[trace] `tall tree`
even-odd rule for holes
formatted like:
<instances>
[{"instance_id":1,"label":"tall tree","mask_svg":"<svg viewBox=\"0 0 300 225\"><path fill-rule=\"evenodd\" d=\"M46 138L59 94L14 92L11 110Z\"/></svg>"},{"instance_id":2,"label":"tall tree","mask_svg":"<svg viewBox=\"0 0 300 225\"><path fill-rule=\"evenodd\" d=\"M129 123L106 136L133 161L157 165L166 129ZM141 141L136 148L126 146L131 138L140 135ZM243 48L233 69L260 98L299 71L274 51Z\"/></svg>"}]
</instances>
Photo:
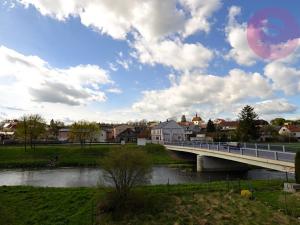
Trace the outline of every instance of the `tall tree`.
<instances>
[{"instance_id":1,"label":"tall tree","mask_svg":"<svg viewBox=\"0 0 300 225\"><path fill-rule=\"evenodd\" d=\"M38 114L31 114L33 115L23 116L21 119L17 127L16 132L17 136L24 140L24 146L26 151L26 147L27 141L29 141L30 147L35 149L35 143L37 139L42 138L46 131L46 123L42 116Z\"/></svg>"},{"instance_id":2,"label":"tall tree","mask_svg":"<svg viewBox=\"0 0 300 225\"><path fill-rule=\"evenodd\" d=\"M53 118L50 122L50 130L49 130L52 135L57 139L59 133L59 129L63 128L64 127L64 123L60 121L54 121Z\"/></svg>"},{"instance_id":3,"label":"tall tree","mask_svg":"<svg viewBox=\"0 0 300 225\"><path fill-rule=\"evenodd\" d=\"M216 128L212 120L210 118L207 124L207 131L208 133L212 133L216 131Z\"/></svg>"},{"instance_id":4,"label":"tall tree","mask_svg":"<svg viewBox=\"0 0 300 225\"><path fill-rule=\"evenodd\" d=\"M239 139L242 141L256 140L259 136L259 131L257 127L255 122L258 118L258 115L255 113L254 108L248 105L242 109L242 110L239 115L239 123L237 131L238 133Z\"/></svg>"},{"instance_id":5,"label":"tall tree","mask_svg":"<svg viewBox=\"0 0 300 225\"><path fill-rule=\"evenodd\" d=\"M99 124L98 124L95 122L90 122L92 123L88 123L88 137L91 145L91 143L96 140L97 135L100 135L100 129Z\"/></svg>"},{"instance_id":6,"label":"tall tree","mask_svg":"<svg viewBox=\"0 0 300 225\"><path fill-rule=\"evenodd\" d=\"M77 141L80 142L81 146L82 148L86 142L86 141L93 142L97 134L100 130L100 128L98 124L94 122L80 121L76 122L71 125L70 135L72 136L70 137L73 141Z\"/></svg>"},{"instance_id":7,"label":"tall tree","mask_svg":"<svg viewBox=\"0 0 300 225\"><path fill-rule=\"evenodd\" d=\"M88 131L89 127L88 126L88 122L86 121L80 121L76 122L71 125L70 134L71 135L70 139L76 142L76 141L80 142L82 148L85 143L87 139L88 140L89 135Z\"/></svg>"},{"instance_id":8,"label":"tall tree","mask_svg":"<svg viewBox=\"0 0 300 225\"><path fill-rule=\"evenodd\" d=\"M182 124L183 123L187 122L186 116L184 115L182 115L181 120Z\"/></svg>"},{"instance_id":9,"label":"tall tree","mask_svg":"<svg viewBox=\"0 0 300 225\"><path fill-rule=\"evenodd\" d=\"M283 126L286 121L284 118L276 118L270 121L273 126Z\"/></svg>"}]
</instances>

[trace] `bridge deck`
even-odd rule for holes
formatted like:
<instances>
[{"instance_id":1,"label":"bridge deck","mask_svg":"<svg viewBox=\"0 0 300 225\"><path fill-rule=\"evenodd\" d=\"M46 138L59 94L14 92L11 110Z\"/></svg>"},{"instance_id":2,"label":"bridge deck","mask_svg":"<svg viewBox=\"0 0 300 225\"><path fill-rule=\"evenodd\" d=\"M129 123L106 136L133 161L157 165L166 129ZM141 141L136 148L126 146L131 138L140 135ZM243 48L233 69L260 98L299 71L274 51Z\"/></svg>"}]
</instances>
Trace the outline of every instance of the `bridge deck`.
<instances>
[{"instance_id":1,"label":"bridge deck","mask_svg":"<svg viewBox=\"0 0 300 225\"><path fill-rule=\"evenodd\" d=\"M276 170L294 172L294 162L296 154L292 152L280 151L275 151L271 150L247 148L239 147L235 147L223 144L215 143L208 143L186 142L182 142L178 143L165 143L168 149L179 151L183 151L198 154L202 154L210 156L230 159L231 156L232 160L242 162L246 160L250 164L261 166L267 168L281 168Z\"/></svg>"}]
</instances>

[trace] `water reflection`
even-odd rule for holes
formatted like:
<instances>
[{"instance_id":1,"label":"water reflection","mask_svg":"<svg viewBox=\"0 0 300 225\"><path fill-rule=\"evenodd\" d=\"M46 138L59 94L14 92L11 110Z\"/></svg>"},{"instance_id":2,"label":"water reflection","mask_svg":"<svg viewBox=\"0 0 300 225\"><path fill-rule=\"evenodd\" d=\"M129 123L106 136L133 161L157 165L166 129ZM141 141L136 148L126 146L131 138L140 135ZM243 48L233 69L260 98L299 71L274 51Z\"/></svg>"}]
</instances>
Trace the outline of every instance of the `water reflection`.
<instances>
[{"instance_id":1,"label":"water reflection","mask_svg":"<svg viewBox=\"0 0 300 225\"><path fill-rule=\"evenodd\" d=\"M16 186L21 185L49 187L93 187L100 183L104 183L102 170L97 168L58 168L60 169L44 170L0 170L0 186L6 185L9 186ZM245 172L209 172L197 173L176 168L171 168L164 166L154 167L150 184L166 184L168 183L173 184L194 183L198 183L211 181L241 179L285 179L286 175L285 173L261 169L256 169ZM294 179L293 175L289 173L289 179Z\"/></svg>"}]
</instances>

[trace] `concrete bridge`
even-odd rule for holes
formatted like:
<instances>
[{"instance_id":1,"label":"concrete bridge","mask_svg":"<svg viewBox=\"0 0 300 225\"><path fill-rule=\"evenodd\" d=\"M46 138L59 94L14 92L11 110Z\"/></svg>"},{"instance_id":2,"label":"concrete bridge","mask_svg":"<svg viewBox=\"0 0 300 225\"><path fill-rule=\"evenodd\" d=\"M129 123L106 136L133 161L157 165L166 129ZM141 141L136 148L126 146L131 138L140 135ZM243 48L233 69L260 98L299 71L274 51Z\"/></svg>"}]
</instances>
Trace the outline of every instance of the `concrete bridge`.
<instances>
[{"instance_id":1,"label":"concrete bridge","mask_svg":"<svg viewBox=\"0 0 300 225\"><path fill-rule=\"evenodd\" d=\"M179 143L165 143L164 146L168 149L172 151L185 152L192 153L197 155L197 171L219 171L238 170L245 169L245 167L254 166L285 172L291 173L295 173L295 153L291 152L286 152L284 146L282 151L268 149L268 150L256 148L237 147L231 146L227 144L221 143L210 143L188 142L181 142Z\"/></svg>"}]
</instances>

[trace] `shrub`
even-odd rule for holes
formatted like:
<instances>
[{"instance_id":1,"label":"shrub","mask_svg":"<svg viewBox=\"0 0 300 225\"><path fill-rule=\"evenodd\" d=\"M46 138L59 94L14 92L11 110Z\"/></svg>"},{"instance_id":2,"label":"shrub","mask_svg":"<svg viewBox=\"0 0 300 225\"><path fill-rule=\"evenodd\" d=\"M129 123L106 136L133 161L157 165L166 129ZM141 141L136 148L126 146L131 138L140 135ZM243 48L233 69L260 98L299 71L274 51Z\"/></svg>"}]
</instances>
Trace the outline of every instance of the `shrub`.
<instances>
[{"instance_id":1,"label":"shrub","mask_svg":"<svg viewBox=\"0 0 300 225\"><path fill-rule=\"evenodd\" d=\"M297 152L295 160L295 175L296 183L299 183L300 185L300 152Z\"/></svg>"},{"instance_id":2,"label":"shrub","mask_svg":"<svg viewBox=\"0 0 300 225\"><path fill-rule=\"evenodd\" d=\"M119 202L125 201L132 188L138 185L147 183L151 176L152 168L151 162L148 157L148 155L144 152L133 149L129 149L125 147L120 149L110 151L101 161L100 164L103 170L104 179L110 183L115 187L115 191L118 197Z\"/></svg>"},{"instance_id":3,"label":"shrub","mask_svg":"<svg viewBox=\"0 0 300 225\"><path fill-rule=\"evenodd\" d=\"M241 193L241 195L243 198L252 199L252 192L248 190L242 190Z\"/></svg>"}]
</instances>

